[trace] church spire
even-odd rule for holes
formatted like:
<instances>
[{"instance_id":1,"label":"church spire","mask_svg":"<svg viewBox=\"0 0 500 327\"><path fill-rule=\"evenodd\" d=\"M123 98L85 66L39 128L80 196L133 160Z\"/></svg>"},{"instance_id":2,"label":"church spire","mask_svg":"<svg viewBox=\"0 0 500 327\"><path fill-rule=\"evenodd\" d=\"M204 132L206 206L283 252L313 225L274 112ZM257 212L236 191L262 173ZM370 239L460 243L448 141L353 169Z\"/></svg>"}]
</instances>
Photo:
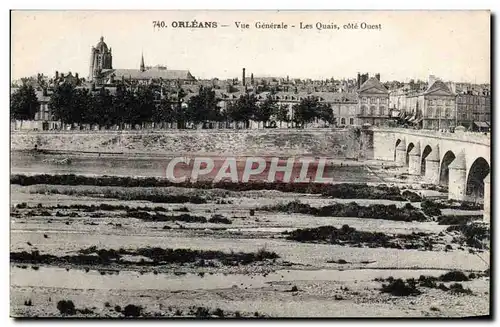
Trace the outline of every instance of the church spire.
<instances>
[{"instance_id":1,"label":"church spire","mask_svg":"<svg viewBox=\"0 0 500 327\"><path fill-rule=\"evenodd\" d=\"M141 54L141 60L140 69L143 73L145 70L144 57L142 52Z\"/></svg>"}]
</instances>

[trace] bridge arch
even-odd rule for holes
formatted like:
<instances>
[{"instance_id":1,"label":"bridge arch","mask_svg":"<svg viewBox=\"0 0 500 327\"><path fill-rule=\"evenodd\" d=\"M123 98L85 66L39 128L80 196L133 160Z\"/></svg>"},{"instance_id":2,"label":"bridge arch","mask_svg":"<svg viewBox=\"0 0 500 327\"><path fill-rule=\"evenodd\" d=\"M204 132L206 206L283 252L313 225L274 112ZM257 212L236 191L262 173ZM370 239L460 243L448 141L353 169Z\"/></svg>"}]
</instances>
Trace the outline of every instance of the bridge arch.
<instances>
[{"instance_id":1,"label":"bridge arch","mask_svg":"<svg viewBox=\"0 0 500 327\"><path fill-rule=\"evenodd\" d=\"M406 156L406 165L410 164L409 163L409 156L410 152L415 146L416 145L412 142L410 142L407 147Z\"/></svg>"},{"instance_id":2,"label":"bridge arch","mask_svg":"<svg viewBox=\"0 0 500 327\"><path fill-rule=\"evenodd\" d=\"M394 148L394 161L396 161L396 153L398 145L400 144L402 140L399 137L396 141Z\"/></svg>"},{"instance_id":3,"label":"bridge arch","mask_svg":"<svg viewBox=\"0 0 500 327\"><path fill-rule=\"evenodd\" d=\"M482 157L478 157L473 163L469 170L467 177L466 192L467 197L472 200L482 200L484 197L484 180L490 172L491 168L489 164L486 159Z\"/></svg>"},{"instance_id":4,"label":"bridge arch","mask_svg":"<svg viewBox=\"0 0 500 327\"><path fill-rule=\"evenodd\" d=\"M456 157L456 155L452 152L454 151L448 150L444 155L441 161L440 168L440 174L439 183L444 186L448 186L449 180L449 169L448 167L453 161Z\"/></svg>"},{"instance_id":5,"label":"bridge arch","mask_svg":"<svg viewBox=\"0 0 500 327\"><path fill-rule=\"evenodd\" d=\"M426 167L426 159L433 149L432 148L430 145L426 145L423 150L421 156L421 175L425 175Z\"/></svg>"}]
</instances>

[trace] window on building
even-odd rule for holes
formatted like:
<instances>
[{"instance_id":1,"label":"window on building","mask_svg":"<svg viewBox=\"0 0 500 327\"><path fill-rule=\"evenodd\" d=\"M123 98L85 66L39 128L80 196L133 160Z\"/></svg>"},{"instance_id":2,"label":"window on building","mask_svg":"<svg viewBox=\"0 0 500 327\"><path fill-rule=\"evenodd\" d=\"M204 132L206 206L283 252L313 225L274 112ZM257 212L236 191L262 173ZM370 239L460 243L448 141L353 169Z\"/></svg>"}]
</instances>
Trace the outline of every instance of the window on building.
<instances>
[{"instance_id":1,"label":"window on building","mask_svg":"<svg viewBox=\"0 0 500 327\"><path fill-rule=\"evenodd\" d=\"M362 97L362 103L367 103L367 98L366 97Z\"/></svg>"},{"instance_id":2,"label":"window on building","mask_svg":"<svg viewBox=\"0 0 500 327\"><path fill-rule=\"evenodd\" d=\"M352 125L354 124L354 118L349 118L349 124Z\"/></svg>"},{"instance_id":3,"label":"window on building","mask_svg":"<svg viewBox=\"0 0 500 327\"><path fill-rule=\"evenodd\" d=\"M371 116L375 115L375 108L376 110L375 106L371 106L370 109L369 115Z\"/></svg>"},{"instance_id":4,"label":"window on building","mask_svg":"<svg viewBox=\"0 0 500 327\"><path fill-rule=\"evenodd\" d=\"M367 111L367 107L364 105L361 106L361 110L360 114L363 116L367 115L368 114Z\"/></svg>"},{"instance_id":5,"label":"window on building","mask_svg":"<svg viewBox=\"0 0 500 327\"><path fill-rule=\"evenodd\" d=\"M386 111L386 107L384 106L380 106L380 114L383 116L387 115Z\"/></svg>"},{"instance_id":6,"label":"window on building","mask_svg":"<svg viewBox=\"0 0 500 327\"><path fill-rule=\"evenodd\" d=\"M345 118L341 118L341 125L345 125Z\"/></svg>"}]
</instances>

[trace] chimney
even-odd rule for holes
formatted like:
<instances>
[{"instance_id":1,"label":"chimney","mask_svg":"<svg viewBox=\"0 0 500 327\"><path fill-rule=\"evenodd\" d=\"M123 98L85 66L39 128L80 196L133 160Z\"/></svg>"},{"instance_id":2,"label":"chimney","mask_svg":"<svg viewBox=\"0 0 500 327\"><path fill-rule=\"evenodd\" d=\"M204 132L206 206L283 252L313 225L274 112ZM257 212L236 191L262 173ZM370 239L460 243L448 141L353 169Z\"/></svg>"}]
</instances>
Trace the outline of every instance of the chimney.
<instances>
[{"instance_id":1,"label":"chimney","mask_svg":"<svg viewBox=\"0 0 500 327\"><path fill-rule=\"evenodd\" d=\"M57 70L55 73L55 78L58 79L59 77L59 73Z\"/></svg>"},{"instance_id":2,"label":"chimney","mask_svg":"<svg viewBox=\"0 0 500 327\"><path fill-rule=\"evenodd\" d=\"M367 73L363 74L361 76L361 81L360 86L364 83L369 79L369 74Z\"/></svg>"},{"instance_id":3,"label":"chimney","mask_svg":"<svg viewBox=\"0 0 500 327\"><path fill-rule=\"evenodd\" d=\"M431 86L436 80L436 79L435 75L429 75L428 82L429 86Z\"/></svg>"},{"instance_id":4,"label":"chimney","mask_svg":"<svg viewBox=\"0 0 500 327\"><path fill-rule=\"evenodd\" d=\"M242 85L244 86L246 85L245 76L245 68L243 68L242 71Z\"/></svg>"},{"instance_id":5,"label":"chimney","mask_svg":"<svg viewBox=\"0 0 500 327\"><path fill-rule=\"evenodd\" d=\"M254 85L254 77L252 72L251 77L251 85Z\"/></svg>"},{"instance_id":6,"label":"chimney","mask_svg":"<svg viewBox=\"0 0 500 327\"><path fill-rule=\"evenodd\" d=\"M379 81L380 81L380 73L376 73L378 74L375 74L376 79Z\"/></svg>"}]
</instances>

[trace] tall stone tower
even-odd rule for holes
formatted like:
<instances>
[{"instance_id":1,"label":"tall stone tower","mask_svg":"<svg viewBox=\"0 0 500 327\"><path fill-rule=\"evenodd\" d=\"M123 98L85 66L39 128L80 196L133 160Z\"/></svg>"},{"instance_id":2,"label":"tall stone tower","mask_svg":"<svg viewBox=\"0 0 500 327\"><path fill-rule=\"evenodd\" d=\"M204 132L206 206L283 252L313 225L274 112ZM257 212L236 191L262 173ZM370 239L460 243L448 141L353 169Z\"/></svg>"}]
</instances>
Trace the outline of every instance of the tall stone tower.
<instances>
[{"instance_id":1,"label":"tall stone tower","mask_svg":"<svg viewBox=\"0 0 500 327\"><path fill-rule=\"evenodd\" d=\"M112 52L110 47L108 50L108 47L104 41L104 38L101 36L100 40L95 47L92 47L91 52L90 62L89 69L89 81L93 81L97 77L99 73L102 69L112 69Z\"/></svg>"}]
</instances>

